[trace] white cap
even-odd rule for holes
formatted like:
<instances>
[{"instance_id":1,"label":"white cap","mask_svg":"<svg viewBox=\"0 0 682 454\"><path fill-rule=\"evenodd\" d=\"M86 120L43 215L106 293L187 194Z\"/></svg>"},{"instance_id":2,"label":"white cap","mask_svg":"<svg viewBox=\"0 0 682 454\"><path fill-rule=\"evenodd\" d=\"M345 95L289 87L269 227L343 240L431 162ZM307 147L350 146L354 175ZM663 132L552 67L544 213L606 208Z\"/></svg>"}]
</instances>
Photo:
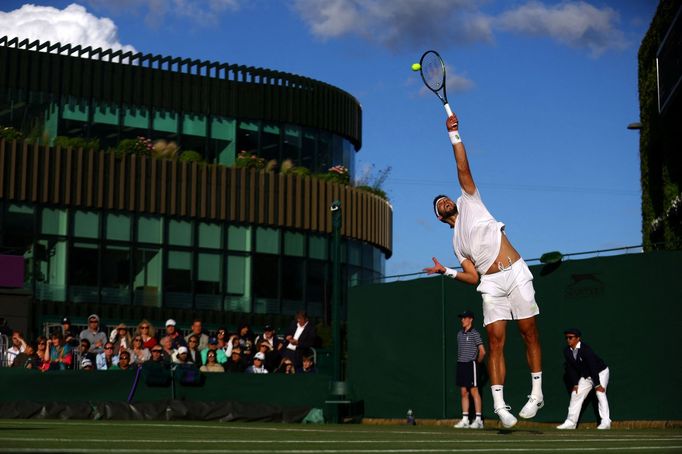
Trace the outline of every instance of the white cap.
<instances>
[{"instance_id":1,"label":"white cap","mask_svg":"<svg viewBox=\"0 0 682 454\"><path fill-rule=\"evenodd\" d=\"M260 352L259 352L255 354L254 359L256 359L265 360L265 356L264 353Z\"/></svg>"},{"instance_id":2,"label":"white cap","mask_svg":"<svg viewBox=\"0 0 682 454\"><path fill-rule=\"evenodd\" d=\"M91 360L87 358L84 358L81 362L81 366L82 368L87 367L92 367L93 365Z\"/></svg>"},{"instance_id":3,"label":"white cap","mask_svg":"<svg viewBox=\"0 0 682 454\"><path fill-rule=\"evenodd\" d=\"M171 326L176 326L176 321L173 319L168 319L165 324L166 327Z\"/></svg>"},{"instance_id":4,"label":"white cap","mask_svg":"<svg viewBox=\"0 0 682 454\"><path fill-rule=\"evenodd\" d=\"M188 353L188 351L187 347L183 346L180 346L177 350L177 354Z\"/></svg>"}]
</instances>

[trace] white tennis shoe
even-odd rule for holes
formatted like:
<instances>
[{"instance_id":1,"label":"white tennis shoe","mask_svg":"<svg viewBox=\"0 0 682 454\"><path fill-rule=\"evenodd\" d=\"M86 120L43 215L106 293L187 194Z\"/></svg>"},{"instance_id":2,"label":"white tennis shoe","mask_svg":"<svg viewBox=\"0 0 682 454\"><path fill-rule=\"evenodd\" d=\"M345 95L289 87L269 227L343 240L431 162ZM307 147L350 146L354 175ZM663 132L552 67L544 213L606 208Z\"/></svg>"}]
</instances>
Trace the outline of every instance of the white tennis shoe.
<instances>
[{"instance_id":1,"label":"white tennis shoe","mask_svg":"<svg viewBox=\"0 0 682 454\"><path fill-rule=\"evenodd\" d=\"M500 407L494 410L494 411L498 416L504 428L510 428L517 424L517 418L513 416L513 414L509 411L511 407L507 405L506 406Z\"/></svg>"},{"instance_id":2,"label":"white tennis shoe","mask_svg":"<svg viewBox=\"0 0 682 454\"><path fill-rule=\"evenodd\" d=\"M468 419L462 419L452 427L459 429L465 428L469 428L470 426Z\"/></svg>"},{"instance_id":3,"label":"white tennis shoe","mask_svg":"<svg viewBox=\"0 0 682 454\"><path fill-rule=\"evenodd\" d=\"M472 429L483 429L484 427L483 421L481 420L476 420L471 423L470 422L469 428Z\"/></svg>"},{"instance_id":4,"label":"white tennis shoe","mask_svg":"<svg viewBox=\"0 0 682 454\"><path fill-rule=\"evenodd\" d=\"M533 395L528 396L528 402L524 406L519 413L520 418L529 419L535 417L539 409L541 409L544 405L544 401L542 397L538 397Z\"/></svg>"},{"instance_id":5,"label":"white tennis shoe","mask_svg":"<svg viewBox=\"0 0 682 454\"><path fill-rule=\"evenodd\" d=\"M556 428L560 430L575 430L576 428L576 424L568 420L565 421L565 422L558 426Z\"/></svg>"},{"instance_id":6,"label":"white tennis shoe","mask_svg":"<svg viewBox=\"0 0 682 454\"><path fill-rule=\"evenodd\" d=\"M609 420L602 420L602 421L597 427L598 430L610 430L611 426L611 421Z\"/></svg>"}]
</instances>

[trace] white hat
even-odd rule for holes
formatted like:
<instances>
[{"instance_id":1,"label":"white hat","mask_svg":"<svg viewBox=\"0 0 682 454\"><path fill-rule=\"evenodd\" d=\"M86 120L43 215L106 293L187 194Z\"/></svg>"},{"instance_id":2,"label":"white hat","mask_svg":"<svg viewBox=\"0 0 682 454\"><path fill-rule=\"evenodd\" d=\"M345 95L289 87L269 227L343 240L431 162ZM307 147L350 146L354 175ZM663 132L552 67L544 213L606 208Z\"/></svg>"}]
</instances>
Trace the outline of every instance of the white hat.
<instances>
[{"instance_id":1,"label":"white hat","mask_svg":"<svg viewBox=\"0 0 682 454\"><path fill-rule=\"evenodd\" d=\"M265 360L265 356L264 353L260 352L259 352L255 354L254 359L256 359Z\"/></svg>"},{"instance_id":2,"label":"white hat","mask_svg":"<svg viewBox=\"0 0 682 454\"><path fill-rule=\"evenodd\" d=\"M177 354L179 355L183 353L188 353L188 348L184 346L180 346L177 350Z\"/></svg>"},{"instance_id":3,"label":"white hat","mask_svg":"<svg viewBox=\"0 0 682 454\"><path fill-rule=\"evenodd\" d=\"M81 368L90 367L94 366L93 365L91 360L87 358L84 358L81 362Z\"/></svg>"},{"instance_id":4,"label":"white hat","mask_svg":"<svg viewBox=\"0 0 682 454\"><path fill-rule=\"evenodd\" d=\"M173 319L168 319L165 324L166 327L171 326L176 326L176 321Z\"/></svg>"}]
</instances>

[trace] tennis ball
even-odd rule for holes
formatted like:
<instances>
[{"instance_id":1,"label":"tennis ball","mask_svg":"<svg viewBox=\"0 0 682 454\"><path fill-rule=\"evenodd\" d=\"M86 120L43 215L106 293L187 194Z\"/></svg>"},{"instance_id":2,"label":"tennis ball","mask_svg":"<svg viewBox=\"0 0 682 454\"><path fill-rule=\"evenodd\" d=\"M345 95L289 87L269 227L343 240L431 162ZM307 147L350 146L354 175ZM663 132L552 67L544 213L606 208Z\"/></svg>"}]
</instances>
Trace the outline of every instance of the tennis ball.
<instances>
[{"instance_id":1,"label":"tennis ball","mask_svg":"<svg viewBox=\"0 0 682 454\"><path fill-rule=\"evenodd\" d=\"M419 63L415 63L411 65L411 69L414 71L419 71L421 69L421 65Z\"/></svg>"}]
</instances>

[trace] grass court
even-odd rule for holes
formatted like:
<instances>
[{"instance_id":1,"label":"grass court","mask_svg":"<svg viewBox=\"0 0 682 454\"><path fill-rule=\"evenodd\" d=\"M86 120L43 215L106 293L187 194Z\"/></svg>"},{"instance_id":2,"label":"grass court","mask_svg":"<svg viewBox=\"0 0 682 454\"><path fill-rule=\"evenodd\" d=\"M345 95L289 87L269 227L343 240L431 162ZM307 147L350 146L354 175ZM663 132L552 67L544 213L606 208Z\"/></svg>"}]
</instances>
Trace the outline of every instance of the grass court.
<instances>
[{"instance_id":1,"label":"grass court","mask_svg":"<svg viewBox=\"0 0 682 454\"><path fill-rule=\"evenodd\" d=\"M650 429L598 431L594 429L581 429L574 431L560 431L547 427L511 429L459 430L444 426L308 425L297 424L192 422L176 421L110 421L0 420L0 452L23 453L31 452L88 453L218 453L222 452L251 453L487 453L609 452L620 453L682 453L682 429Z\"/></svg>"}]
</instances>

